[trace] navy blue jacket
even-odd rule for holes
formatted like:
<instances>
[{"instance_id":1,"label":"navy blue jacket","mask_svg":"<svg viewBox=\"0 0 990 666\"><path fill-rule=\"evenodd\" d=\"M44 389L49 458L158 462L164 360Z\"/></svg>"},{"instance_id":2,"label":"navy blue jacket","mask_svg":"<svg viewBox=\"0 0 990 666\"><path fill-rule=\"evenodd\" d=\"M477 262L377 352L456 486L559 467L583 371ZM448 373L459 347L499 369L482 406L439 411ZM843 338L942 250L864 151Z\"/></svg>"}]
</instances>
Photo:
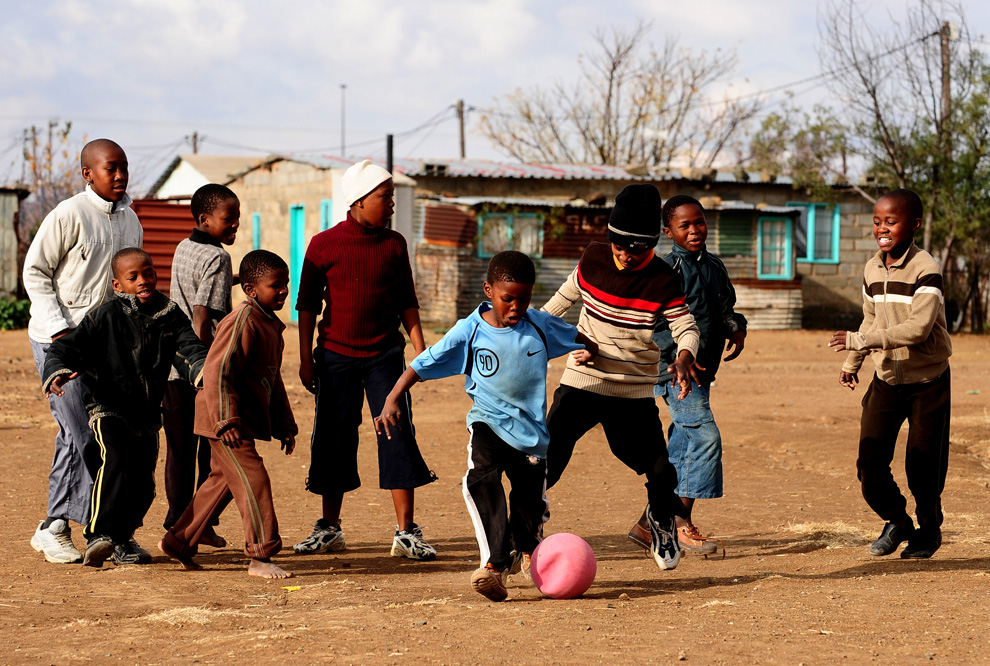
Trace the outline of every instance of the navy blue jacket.
<instances>
[{"instance_id":1,"label":"navy blue jacket","mask_svg":"<svg viewBox=\"0 0 990 666\"><path fill-rule=\"evenodd\" d=\"M700 344L696 363L707 370L699 375L704 385L709 385L715 378L728 338L737 331L746 332L747 318L733 310L736 300L735 292L723 262L716 256L703 249L699 252L691 252L675 244L672 251L662 258L682 277L682 285L690 311L694 317L700 332ZM659 383L669 382L674 375L666 372L667 367L676 359L677 347L666 323L661 317L653 337L661 351Z\"/></svg>"}]
</instances>

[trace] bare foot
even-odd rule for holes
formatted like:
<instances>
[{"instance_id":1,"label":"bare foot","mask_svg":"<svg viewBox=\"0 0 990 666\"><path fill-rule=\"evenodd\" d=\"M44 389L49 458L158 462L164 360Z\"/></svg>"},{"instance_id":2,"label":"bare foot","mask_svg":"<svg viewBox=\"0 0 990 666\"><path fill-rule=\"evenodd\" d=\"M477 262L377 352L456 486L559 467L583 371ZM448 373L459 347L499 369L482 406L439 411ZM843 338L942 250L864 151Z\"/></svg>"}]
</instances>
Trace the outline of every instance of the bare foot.
<instances>
[{"instance_id":1,"label":"bare foot","mask_svg":"<svg viewBox=\"0 0 990 666\"><path fill-rule=\"evenodd\" d=\"M221 536L217 534L212 526L209 526L200 539L198 544L216 548L224 548L227 544L226 540Z\"/></svg>"},{"instance_id":2,"label":"bare foot","mask_svg":"<svg viewBox=\"0 0 990 666\"><path fill-rule=\"evenodd\" d=\"M292 577L291 573L284 570L269 560L268 561L253 559L249 562L248 574L268 579L283 579Z\"/></svg>"},{"instance_id":3,"label":"bare foot","mask_svg":"<svg viewBox=\"0 0 990 666\"><path fill-rule=\"evenodd\" d=\"M161 539L158 544L159 549L162 553L170 558L177 560L186 570L201 570L202 566L195 562L191 557L182 555L167 545L164 539Z\"/></svg>"}]
</instances>

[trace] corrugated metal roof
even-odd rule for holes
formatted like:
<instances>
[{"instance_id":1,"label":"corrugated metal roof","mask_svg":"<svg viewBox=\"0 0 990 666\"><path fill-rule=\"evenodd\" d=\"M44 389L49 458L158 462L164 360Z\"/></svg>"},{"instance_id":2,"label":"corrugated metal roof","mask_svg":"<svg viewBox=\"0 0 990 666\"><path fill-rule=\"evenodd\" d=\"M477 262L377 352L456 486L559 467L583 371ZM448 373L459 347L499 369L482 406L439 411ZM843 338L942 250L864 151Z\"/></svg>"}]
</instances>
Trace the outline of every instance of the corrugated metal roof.
<instances>
[{"instance_id":1,"label":"corrugated metal roof","mask_svg":"<svg viewBox=\"0 0 990 666\"><path fill-rule=\"evenodd\" d=\"M770 205L762 203L755 204L739 201L724 201L715 205L707 206L705 210L757 210L761 212L774 213L799 213L805 210L801 207L795 206L788 206Z\"/></svg>"},{"instance_id":2,"label":"corrugated metal roof","mask_svg":"<svg viewBox=\"0 0 990 666\"><path fill-rule=\"evenodd\" d=\"M426 176L511 178L526 179L655 181L691 180L695 181L708 179L723 183L751 182L761 183L760 173L695 169L680 169L668 167L628 167L586 164L548 164L501 162L487 160L429 159L397 158L393 160L393 170L413 178ZM288 159L311 164L319 168L346 168L364 158L351 158L322 154L295 154L283 156ZM774 181L778 184L791 184L790 178L779 177ZM374 163L384 167L384 160L369 157Z\"/></svg>"},{"instance_id":3,"label":"corrugated metal roof","mask_svg":"<svg viewBox=\"0 0 990 666\"><path fill-rule=\"evenodd\" d=\"M533 198L519 197L479 196L464 196L460 197L443 197L435 199L438 203L472 206L488 203L509 205L528 206L561 207L589 209L608 209L612 206L596 205L591 205L578 200Z\"/></svg>"}]
</instances>

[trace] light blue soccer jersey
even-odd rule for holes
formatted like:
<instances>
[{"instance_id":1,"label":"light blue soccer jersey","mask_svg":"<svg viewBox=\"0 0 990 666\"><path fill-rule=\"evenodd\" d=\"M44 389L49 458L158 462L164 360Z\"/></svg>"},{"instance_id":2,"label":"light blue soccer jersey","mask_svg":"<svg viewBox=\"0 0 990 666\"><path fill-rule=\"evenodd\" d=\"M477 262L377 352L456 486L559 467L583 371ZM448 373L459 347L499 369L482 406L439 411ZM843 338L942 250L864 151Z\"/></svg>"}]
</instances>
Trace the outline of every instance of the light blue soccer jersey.
<instances>
[{"instance_id":1,"label":"light blue soccer jersey","mask_svg":"<svg viewBox=\"0 0 990 666\"><path fill-rule=\"evenodd\" d=\"M435 379L461 374L466 374L465 389L475 403L467 415L468 425L480 421L488 424L504 442L527 454L545 458L549 439L545 419L547 406L546 393L547 360L584 348L575 341L578 330L560 318L538 310L527 310L522 320L514 326L499 328L485 322L481 314L490 309L492 304L485 302L468 317L457 322L440 341L430 347L412 361L411 366L422 379Z\"/></svg>"}]
</instances>

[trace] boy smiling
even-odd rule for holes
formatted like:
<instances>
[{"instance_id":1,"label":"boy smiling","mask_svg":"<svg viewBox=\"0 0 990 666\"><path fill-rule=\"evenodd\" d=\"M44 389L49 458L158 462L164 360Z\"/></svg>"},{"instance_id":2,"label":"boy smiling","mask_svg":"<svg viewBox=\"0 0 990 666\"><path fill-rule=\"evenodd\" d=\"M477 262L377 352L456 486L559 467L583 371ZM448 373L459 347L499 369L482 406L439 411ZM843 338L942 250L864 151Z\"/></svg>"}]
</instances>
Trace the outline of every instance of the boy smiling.
<instances>
[{"instance_id":1,"label":"boy smiling","mask_svg":"<svg viewBox=\"0 0 990 666\"><path fill-rule=\"evenodd\" d=\"M941 494L945 483L949 443L950 397L950 375L948 359L952 351L945 320L942 275L937 261L914 244L914 234L922 222L922 202L915 192L900 188L882 196L876 203L872 229L880 250L866 265L863 284L864 318L858 332L836 331L828 344L838 352L850 350L838 377L841 385L854 391L858 380L858 372L867 353L873 357L876 373L864 398L857 470L865 501L887 523L870 549L870 555L881 556L892 554L903 541L908 541L901 558L929 558L940 548L942 519ZM917 530L906 510L906 501L889 470L898 433L905 419L909 425L905 463L908 484L916 502Z\"/></svg>"},{"instance_id":2,"label":"boy smiling","mask_svg":"<svg viewBox=\"0 0 990 666\"><path fill-rule=\"evenodd\" d=\"M101 462L92 489L90 517L83 534L88 540L82 564L99 567L108 557L118 564L147 564L151 557L133 538L155 496L154 472L158 453L158 431L161 427L161 402L170 368L174 366L186 380L195 386L199 381L208 348L195 336L188 320L169 299L157 290L157 276L150 256L136 247L119 251L112 260L113 286L117 298L87 315L77 328L53 342L47 353L44 368L43 391L60 399L65 395L63 385L81 375L82 396L89 411L90 424L101 453Z\"/></svg>"}]
</instances>

